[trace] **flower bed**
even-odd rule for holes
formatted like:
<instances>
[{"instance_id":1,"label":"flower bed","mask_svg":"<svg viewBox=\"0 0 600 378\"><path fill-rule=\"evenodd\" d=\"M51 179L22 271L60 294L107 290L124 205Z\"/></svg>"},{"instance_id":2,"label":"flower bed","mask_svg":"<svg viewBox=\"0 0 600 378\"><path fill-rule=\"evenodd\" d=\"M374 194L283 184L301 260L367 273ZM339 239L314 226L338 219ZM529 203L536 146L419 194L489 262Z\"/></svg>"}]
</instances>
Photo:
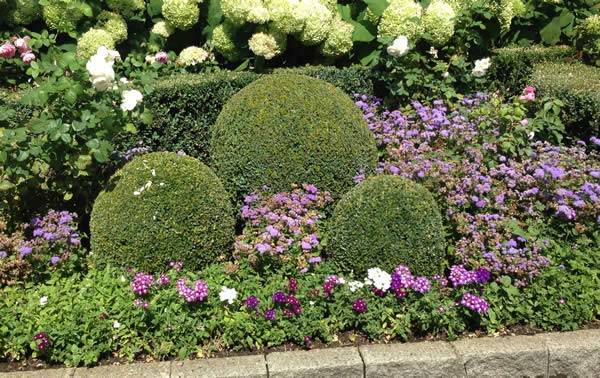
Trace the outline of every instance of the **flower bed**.
<instances>
[{"instance_id":1,"label":"flower bed","mask_svg":"<svg viewBox=\"0 0 600 378\"><path fill-rule=\"evenodd\" d=\"M431 107L417 102L400 110L386 111L376 97L357 96L356 101L380 149L379 174L398 175L418 182L430 189L443 211L449 250L446 269L438 276L417 276L403 263L386 272L374 265L363 276L342 271L330 260L331 195L309 184L290 188L289 192L272 193L268 188L246 196L240 215L245 224L235 243L234 260L217 262L195 273L176 260L155 273L113 267L74 269L72 263L88 253L81 248L71 213L54 212L0 241L6 253L1 266L10 266L10 261L39 262L37 270L18 277L24 286L5 280L0 296L0 348L5 358L18 360L30 356L68 365L93 364L108 355L131 360L142 354L152 358L203 356L224 350L255 349L292 342L309 348L314 341L330 342L345 332L377 340L408 340L420 337L457 337L467 331L499 332L516 325L545 330L571 330L597 318L600 301L599 162L596 139L567 147L534 140L549 129L538 129L540 114L527 116L528 104L536 98L529 89L508 104L491 95L476 94L453 106L436 100ZM57 248L70 254L49 255ZM357 171L357 185L366 178Z\"/></svg>"}]
</instances>

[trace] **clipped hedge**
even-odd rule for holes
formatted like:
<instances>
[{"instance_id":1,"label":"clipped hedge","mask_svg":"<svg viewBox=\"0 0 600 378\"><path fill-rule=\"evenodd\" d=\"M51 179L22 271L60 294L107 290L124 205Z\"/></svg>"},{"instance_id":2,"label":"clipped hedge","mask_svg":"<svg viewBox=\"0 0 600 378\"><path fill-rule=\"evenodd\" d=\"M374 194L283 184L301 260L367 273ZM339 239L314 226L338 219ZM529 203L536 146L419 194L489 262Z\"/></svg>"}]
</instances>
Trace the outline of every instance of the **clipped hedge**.
<instances>
[{"instance_id":1,"label":"clipped hedge","mask_svg":"<svg viewBox=\"0 0 600 378\"><path fill-rule=\"evenodd\" d=\"M564 104L561 114L561 118L569 135L573 137L588 140L590 136L600 135L600 68L579 63L545 62L538 64L534 67L531 84L537 88L539 95L552 97L560 99Z\"/></svg>"},{"instance_id":2,"label":"clipped hedge","mask_svg":"<svg viewBox=\"0 0 600 378\"><path fill-rule=\"evenodd\" d=\"M551 47L537 46L529 47L507 47L494 50L489 76L494 81L494 87L508 92L507 94L519 94L525 86L529 85L533 72L534 65L541 62L550 61L565 61L573 57L576 53L575 49L569 46L555 46Z\"/></svg>"},{"instance_id":3,"label":"clipped hedge","mask_svg":"<svg viewBox=\"0 0 600 378\"><path fill-rule=\"evenodd\" d=\"M381 175L369 178L351 190L339 201L334 210L330 226L330 239L327 249L329 258L344 272L353 271L358 274L365 273L369 268L376 267L389 271L401 264L408 265L416 274L427 275L441 274L443 267L443 261L445 254L445 240L441 214L437 204L431 193L424 186L397 176Z\"/></svg>"},{"instance_id":4,"label":"clipped hedge","mask_svg":"<svg viewBox=\"0 0 600 378\"><path fill-rule=\"evenodd\" d=\"M220 256L230 253L234 235L234 213L229 196L213 171L197 159L168 152L157 152L136 157L113 176L106 189L99 194L94 205L90 223L92 251L100 264L110 263L120 266L156 272L165 269L170 261L181 261L191 269L200 269L215 261Z\"/></svg>"},{"instance_id":5,"label":"clipped hedge","mask_svg":"<svg viewBox=\"0 0 600 378\"><path fill-rule=\"evenodd\" d=\"M133 147L139 140L154 151L183 151L208 163L209 159L208 151L210 130L225 103L238 91L263 75L250 72L240 72L222 71L210 74L188 74L169 77L158 83L154 92L144 99L147 106L153 110L153 121L151 125L139 124L137 135L127 135L118 142L118 149L123 150ZM291 69L276 69L277 73L292 73L301 74L322 79L338 87L350 95L356 93L373 94L372 72L368 68L357 66L342 68L319 66L311 66Z\"/></svg>"},{"instance_id":6,"label":"clipped hedge","mask_svg":"<svg viewBox=\"0 0 600 378\"><path fill-rule=\"evenodd\" d=\"M211 154L213 167L230 192L240 196L267 185L272 191L286 191L293 183L311 183L323 190L329 191L334 197L341 195L353 185L353 178L360 170L373 171L377 162L377 151L375 142L360 112L348 95L327 82L306 76L282 73L265 76L242 89L227 102L212 129L211 140Z\"/></svg>"}]
</instances>

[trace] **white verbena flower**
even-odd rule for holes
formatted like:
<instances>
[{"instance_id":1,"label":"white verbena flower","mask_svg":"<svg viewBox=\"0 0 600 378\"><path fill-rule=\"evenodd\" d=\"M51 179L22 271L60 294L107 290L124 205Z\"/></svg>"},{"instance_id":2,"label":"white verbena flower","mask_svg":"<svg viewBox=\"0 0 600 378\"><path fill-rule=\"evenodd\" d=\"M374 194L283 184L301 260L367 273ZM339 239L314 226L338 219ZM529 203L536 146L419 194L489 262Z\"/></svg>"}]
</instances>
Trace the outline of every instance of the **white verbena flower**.
<instances>
[{"instance_id":1,"label":"white verbena flower","mask_svg":"<svg viewBox=\"0 0 600 378\"><path fill-rule=\"evenodd\" d=\"M354 292L360 289L366 285L362 282L358 281L350 281L348 284L348 286L351 292Z\"/></svg>"},{"instance_id":2,"label":"white verbena flower","mask_svg":"<svg viewBox=\"0 0 600 378\"><path fill-rule=\"evenodd\" d=\"M134 90L126 90L122 92L122 102L120 106L123 111L130 111L134 109L138 104L142 102L143 96L141 92L137 90L133 89Z\"/></svg>"},{"instance_id":3,"label":"white verbena flower","mask_svg":"<svg viewBox=\"0 0 600 378\"><path fill-rule=\"evenodd\" d=\"M472 75L476 77L483 77L487 72L487 71L491 65L491 59L489 58L483 58L485 59L480 59L475 61L475 66L472 71Z\"/></svg>"},{"instance_id":4,"label":"white verbena flower","mask_svg":"<svg viewBox=\"0 0 600 378\"><path fill-rule=\"evenodd\" d=\"M406 55L410 49L407 36L401 35L394 40L392 44L387 47L387 53L392 56L396 57L400 57Z\"/></svg>"},{"instance_id":5,"label":"white verbena flower","mask_svg":"<svg viewBox=\"0 0 600 378\"><path fill-rule=\"evenodd\" d=\"M379 268L370 268L367 272L368 278L372 281L374 286L378 289L383 291L387 291L390 287L391 283L391 275Z\"/></svg>"},{"instance_id":6,"label":"white verbena flower","mask_svg":"<svg viewBox=\"0 0 600 378\"><path fill-rule=\"evenodd\" d=\"M48 301L48 297L46 296L41 296L39 300L39 304L42 306L46 305Z\"/></svg>"},{"instance_id":7,"label":"white verbena flower","mask_svg":"<svg viewBox=\"0 0 600 378\"><path fill-rule=\"evenodd\" d=\"M113 323L113 328L117 329L121 327L121 323L115 320Z\"/></svg>"},{"instance_id":8,"label":"white verbena flower","mask_svg":"<svg viewBox=\"0 0 600 378\"><path fill-rule=\"evenodd\" d=\"M219 297L221 301L225 302L225 301L231 304L234 302L237 297L237 290L234 288L229 288L225 286L222 286L221 291L219 294Z\"/></svg>"}]
</instances>

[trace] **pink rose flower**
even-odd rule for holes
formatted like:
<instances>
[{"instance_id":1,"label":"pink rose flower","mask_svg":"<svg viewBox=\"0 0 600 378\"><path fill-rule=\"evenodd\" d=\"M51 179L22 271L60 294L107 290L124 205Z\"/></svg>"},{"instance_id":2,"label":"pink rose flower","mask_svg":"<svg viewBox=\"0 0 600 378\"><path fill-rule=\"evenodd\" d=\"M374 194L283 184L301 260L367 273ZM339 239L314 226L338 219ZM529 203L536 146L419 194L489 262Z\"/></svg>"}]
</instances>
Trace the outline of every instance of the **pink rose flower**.
<instances>
[{"instance_id":1,"label":"pink rose flower","mask_svg":"<svg viewBox=\"0 0 600 378\"><path fill-rule=\"evenodd\" d=\"M30 47L28 46L28 42L31 38L27 36L23 38L18 38L14 40L14 46L18 49L21 54L23 54L27 53L31 51Z\"/></svg>"},{"instance_id":2,"label":"pink rose flower","mask_svg":"<svg viewBox=\"0 0 600 378\"><path fill-rule=\"evenodd\" d=\"M7 59L14 57L16 50L15 46L11 43L9 42L5 42L4 44L0 46L0 57Z\"/></svg>"},{"instance_id":3,"label":"pink rose flower","mask_svg":"<svg viewBox=\"0 0 600 378\"><path fill-rule=\"evenodd\" d=\"M166 64L168 61L168 55L166 52L160 51L155 54L155 61L158 63L162 64Z\"/></svg>"},{"instance_id":4,"label":"pink rose flower","mask_svg":"<svg viewBox=\"0 0 600 378\"><path fill-rule=\"evenodd\" d=\"M530 102L535 100L536 96L535 97L536 92L535 88L532 86L527 86L523 91L523 96L522 94L519 98L520 100L526 102Z\"/></svg>"},{"instance_id":5,"label":"pink rose flower","mask_svg":"<svg viewBox=\"0 0 600 378\"><path fill-rule=\"evenodd\" d=\"M26 52L21 55L21 57L23 61L23 63L27 65L34 61L36 58L36 56L31 52Z\"/></svg>"}]
</instances>

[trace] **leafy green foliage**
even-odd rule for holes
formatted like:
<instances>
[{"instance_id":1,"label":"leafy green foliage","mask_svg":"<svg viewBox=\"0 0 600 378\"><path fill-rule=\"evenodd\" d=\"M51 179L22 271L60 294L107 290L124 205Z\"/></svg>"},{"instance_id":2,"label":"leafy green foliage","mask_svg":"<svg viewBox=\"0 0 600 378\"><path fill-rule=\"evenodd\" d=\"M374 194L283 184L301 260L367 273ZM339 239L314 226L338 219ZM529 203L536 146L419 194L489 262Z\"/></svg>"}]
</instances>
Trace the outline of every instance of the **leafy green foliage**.
<instances>
[{"instance_id":1,"label":"leafy green foliage","mask_svg":"<svg viewBox=\"0 0 600 378\"><path fill-rule=\"evenodd\" d=\"M214 168L230 192L240 196L259 189L264 185L275 191L286 191L293 183L312 183L322 190L328 191L337 198L353 185L352 179L361 169L369 173L376 167L377 155L375 143L359 111L349 97L339 89L323 81L305 76L286 74L274 74L257 80L240 91L227 102L212 129L211 154Z\"/></svg>"},{"instance_id":2,"label":"leafy green foliage","mask_svg":"<svg viewBox=\"0 0 600 378\"><path fill-rule=\"evenodd\" d=\"M536 87L543 96L559 99L563 105L560 115L568 134L575 138L582 138L586 140L590 137L600 134L600 68L581 64L565 64L558 62L547 62L535 66L534 72L530 83Z\"/></svg>"},{"instance_id":3,"label":"leafy green foliage","mask_svg":"<svg viewBox=\"0 0 600 378\"><path fill-rule=\"evenodd\" d=\"M567 60L571 58L575 55L575 50L568 46L561 46L545 47L537 45L529 47L520 47L516 46L506 47L494 50L494 53L489 73L494 86L507 92L507 95L513 95L520 94L524 87L531 84L531 78L535 64L550 61L558 62Z\"/></svg>"},{"instance_id":4,"label":"leafy green foliage","mask_svg":"<svg viewBox=\"0 0 600 378\"><path fill-rule=\"evenodd\" d=\"M218 257L229 255L234 233L234 218L229 196L216 176L209 168L194 158L181 156L168 152L157 152L136 157L112 177L104 191L100 193L94 204L90 223L92 251L100 263L108 262L122 266L157 271L164 267L171 261L182 261L192 268L203 268Z\"/></svg>"},{"instance_id":5,"label":"leafy green foliage","mask_svg":"<svg viewBox=\"0 0 600 378\"><path fill-rule=\"evenodd\" d=\"M421 185L397 176L382 175L368 179L347 193L338 203L332 216L330 228L331 233L327 251L330 258L344 272L362 273L375 266L390 270L401 264L407 265L418 274L441 274L445 252L445 235L440 211L431 193Z\"/></svg>"}]
</instances>

